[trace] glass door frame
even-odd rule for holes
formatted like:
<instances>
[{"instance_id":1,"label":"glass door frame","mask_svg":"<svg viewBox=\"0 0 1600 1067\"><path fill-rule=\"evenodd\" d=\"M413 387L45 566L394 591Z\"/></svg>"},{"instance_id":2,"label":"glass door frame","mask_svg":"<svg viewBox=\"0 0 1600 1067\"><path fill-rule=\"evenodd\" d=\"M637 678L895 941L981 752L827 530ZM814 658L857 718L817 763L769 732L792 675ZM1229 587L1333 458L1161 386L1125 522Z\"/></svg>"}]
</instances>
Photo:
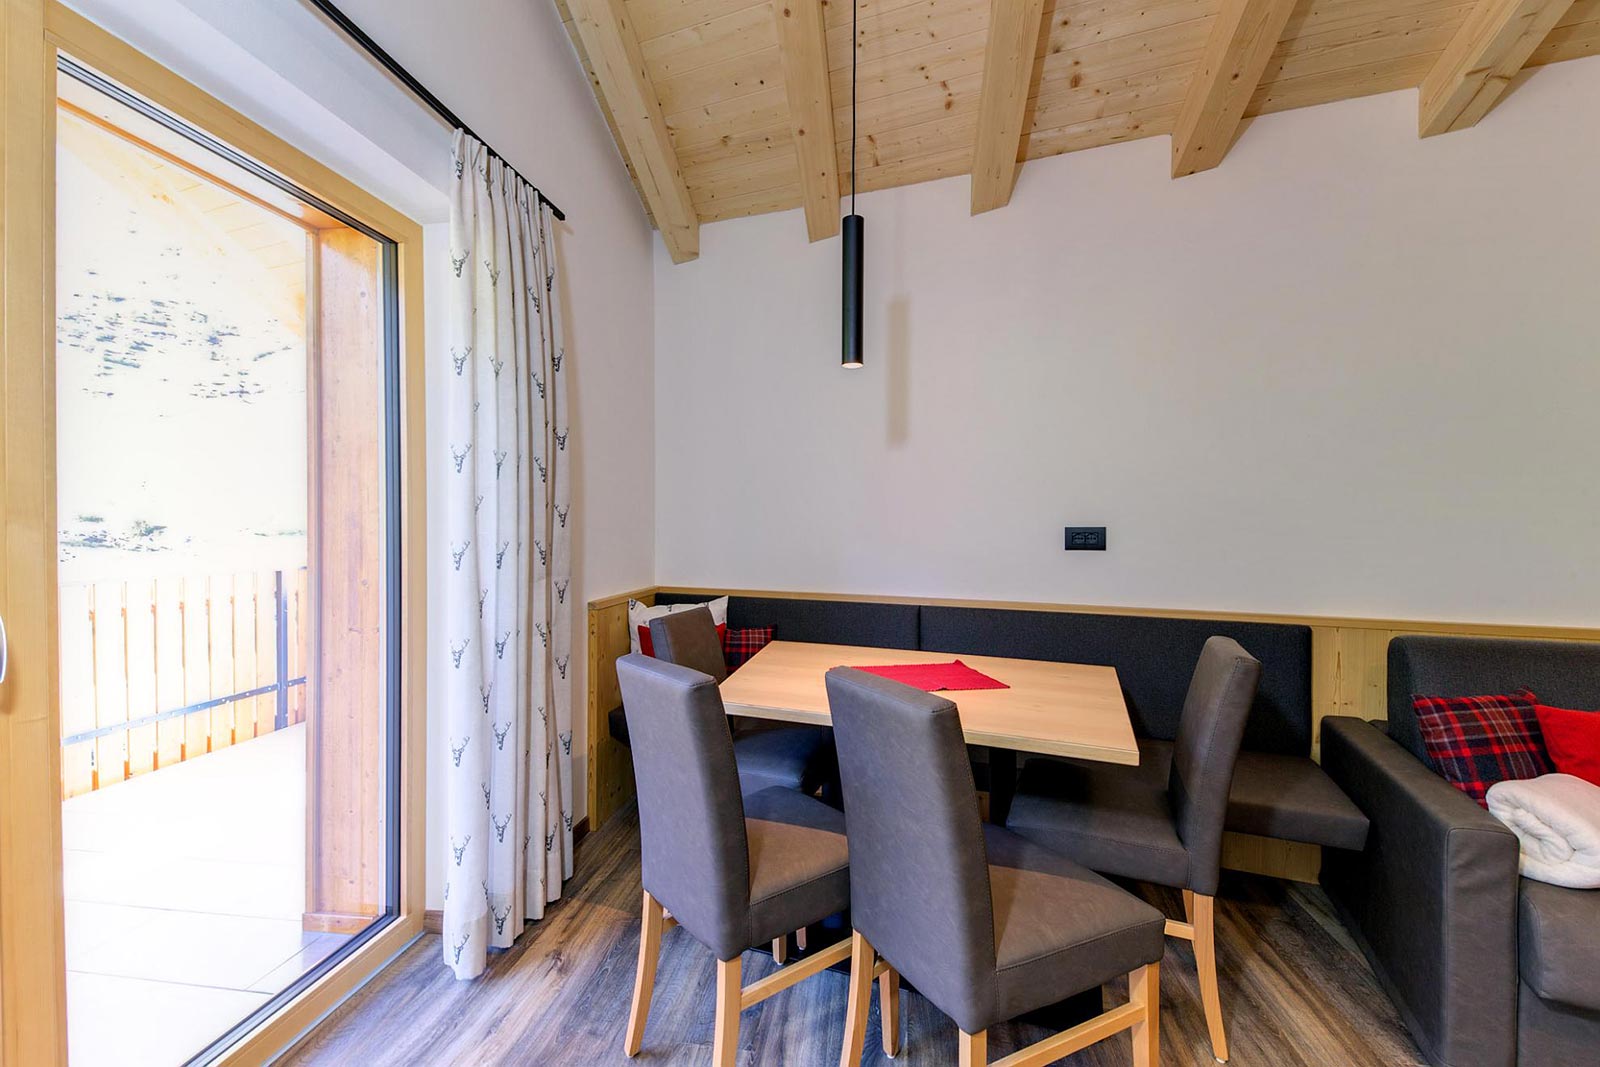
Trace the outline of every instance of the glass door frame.
<instances>
[{"instance_id":1,"label":"glass door frame","mask_svg":"<svg viewBox=\"0 0 1600 1067\"><path fill-rule=\"evenodd\" d=\"M395 912L349 955L307 979L294 995L208 1062L244 1066L268 1061L423 931L425 633L425 501L423 395L422 228L413 221L55 0L0 0L0 69L5 95L0 183L4 266L0 338L0 611L8 635L9 669L0 687L0 1067L65 1067L67 1056L57 649L54 312L55 118L58 56L65 55L116 82L393 242L398 321L387 324L399 340L398 396L390 398L399 438L398 485L392 477L390 517L400 525L389 620L400 631L390 675L398 689L398 835L400 855L388 857Z\"/></svg>"}]
</instances>

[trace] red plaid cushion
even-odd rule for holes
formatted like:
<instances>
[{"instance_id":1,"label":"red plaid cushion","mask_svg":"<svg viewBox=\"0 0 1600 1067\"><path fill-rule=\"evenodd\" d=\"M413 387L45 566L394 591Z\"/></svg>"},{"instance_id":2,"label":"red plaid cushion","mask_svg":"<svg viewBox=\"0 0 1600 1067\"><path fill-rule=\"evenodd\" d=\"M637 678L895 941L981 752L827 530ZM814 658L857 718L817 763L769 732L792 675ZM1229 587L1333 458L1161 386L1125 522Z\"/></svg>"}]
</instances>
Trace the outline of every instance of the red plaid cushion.
<instances>
[{"instance_id":1,"label":"red plaid cushion","mask_svg":"<svg viewBox=\"0 0 1600 1067\"><path fill-rule=\"evenodd\" d=\"M730 672L735 671L773 640L774 627L759 627L738 629L728 628L723 634L723 646L726 664Z\"/></svg>"},{"instance_id":2,"label":"red plaid cushion","mask_svg":"<svg viewBox=\"0 0 1600 1067\"><path fill-rule=\"evenodd\" d=\"M1488 788L1499 781L1533 778L1554 772L1535 710L1535 694L1523 689L1513 694L1464 697L1413 696L1413 704L1424 747L1434 770L1483 806Z\"/></svg>"}]
</instances>

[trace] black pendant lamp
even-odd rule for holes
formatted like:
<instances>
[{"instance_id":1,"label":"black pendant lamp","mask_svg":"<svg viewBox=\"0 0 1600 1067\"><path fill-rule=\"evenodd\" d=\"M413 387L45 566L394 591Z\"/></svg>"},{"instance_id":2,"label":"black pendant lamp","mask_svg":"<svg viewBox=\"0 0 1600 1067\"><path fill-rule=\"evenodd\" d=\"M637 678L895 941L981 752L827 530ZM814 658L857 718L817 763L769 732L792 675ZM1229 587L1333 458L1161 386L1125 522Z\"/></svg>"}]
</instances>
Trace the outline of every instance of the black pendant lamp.
<instances>
[{"instance_id":1,"label":"black pendant lamp","mask_svg":"<svg viewBox=\"0 0 1600 1067\"><path fill-rule=\"evenodd\" d=\"M857 36L858 0L853 0L852 29L852 93L851 194L851 213L843 220L842 307L843 316L841 365L846 368L861 368L863 364L863 299L864 221L855 211L856 175L856 70L859 41Z\"/></svg>"}]
</instances>

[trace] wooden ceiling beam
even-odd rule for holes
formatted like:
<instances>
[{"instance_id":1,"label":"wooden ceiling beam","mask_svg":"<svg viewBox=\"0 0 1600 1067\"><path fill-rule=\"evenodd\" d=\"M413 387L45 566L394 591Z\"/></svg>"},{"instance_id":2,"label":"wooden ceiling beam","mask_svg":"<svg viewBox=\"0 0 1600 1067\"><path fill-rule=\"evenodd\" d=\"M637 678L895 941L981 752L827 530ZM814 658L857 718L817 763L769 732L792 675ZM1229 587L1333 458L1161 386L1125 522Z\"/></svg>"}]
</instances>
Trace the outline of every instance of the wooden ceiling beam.
<instances>
[{"instance_id":1,"label":"wooden ceiling beam","mask_svg":"<svg viewBox=\"0 0 1600 1067\"><path fill-rule=\"evenodd\" d=\"M1172 134L1172 174L1175 179L1217 166L1237 138L1241 122L1295 6L1295 0L1222 0L1203 53L1192 76Z\"/></svg>"},{"instance_id":2,"label":"wooden ceiling beam","mask_svg":"<svg viewBox=\"0 0 1600 1067\"><path fill-rule=\"evenodd\" d=\"M774 13L809 240L813 242L834 236L839 232L840 182L822 0L773 0Z\"/></svg>"},{"instance_id":3,"label":"wooden ceiling beam","mask_svg":"<svg viewBox=\"0 0 1600 1067\"><path fill-rule=\"evenodd\" d=\"M1473 126L1494 106L1512 80L1570 7L1573 0L1480 0L1422 81L1420 89L1419 133L1425 137Z\"/></svg>"},{"instance_id":4,"label":"wooden ceiling beam","mask_svg":"<svg viewBox=\"0 0 1600 1067\"><path fill-rule=\"evenodd\" d=\"M974 215L1007 205L1012 194L1019 165L1025 115L1039 44L1044 0L991 0L990 21L987 37L972 170L971 211Z\"/></svg>"},{"instance_id":5,"label":"wooden ceiling beam","mask_svg":"<svg viewBox=\"0 0 1600 1067\"><path fill-rule=\"evenodd\" d=\"M571 11L597 81L614 118L621 143L673 262L681 263L698 257L699 220L683 177L658 98L645 65L637 36L622 0L571 0Z\"/></svg>"}]
</instances>

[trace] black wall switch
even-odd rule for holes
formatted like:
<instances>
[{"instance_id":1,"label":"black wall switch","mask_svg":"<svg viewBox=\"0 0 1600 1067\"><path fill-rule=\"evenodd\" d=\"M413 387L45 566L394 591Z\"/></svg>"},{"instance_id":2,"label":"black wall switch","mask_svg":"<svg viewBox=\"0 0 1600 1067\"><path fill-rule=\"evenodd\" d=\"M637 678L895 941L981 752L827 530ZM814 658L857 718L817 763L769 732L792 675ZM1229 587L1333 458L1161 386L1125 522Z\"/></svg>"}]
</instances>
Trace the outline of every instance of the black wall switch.
<instances>
[{"instance_id":1,"label":"black wall switch","mask_svg":"<svg viewBox=\"0 0 1600 1067\"><path fill-rule=\"evenodd\" d=\"M1097 550L1106 550L1106 527L1065 527L1065 550L1072 551Z\"/></svg>"}]
</instances>

